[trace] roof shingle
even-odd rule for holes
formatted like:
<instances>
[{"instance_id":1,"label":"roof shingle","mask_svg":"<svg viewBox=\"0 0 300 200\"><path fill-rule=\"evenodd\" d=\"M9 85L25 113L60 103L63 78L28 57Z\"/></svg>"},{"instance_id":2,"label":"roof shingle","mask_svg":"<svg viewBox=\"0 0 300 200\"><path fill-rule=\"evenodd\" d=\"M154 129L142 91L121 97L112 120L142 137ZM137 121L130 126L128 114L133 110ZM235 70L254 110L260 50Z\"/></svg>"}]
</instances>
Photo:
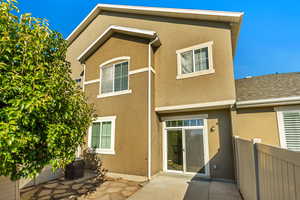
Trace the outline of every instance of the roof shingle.
<instances>
[{"instance_id":1,"label":"roof shingle","mask_svg":"<svg viewBox=\"0 0 300 200\"><path fill-rule=\"evenodd\" d=\"M248 78L239 79L235 81L236 89L237 101L241 101L258 100L263 99L280 98L285 97L300 96L300 72L294 72L296 73L273 74L267 75Z\"/></svg>"}]
</instances>

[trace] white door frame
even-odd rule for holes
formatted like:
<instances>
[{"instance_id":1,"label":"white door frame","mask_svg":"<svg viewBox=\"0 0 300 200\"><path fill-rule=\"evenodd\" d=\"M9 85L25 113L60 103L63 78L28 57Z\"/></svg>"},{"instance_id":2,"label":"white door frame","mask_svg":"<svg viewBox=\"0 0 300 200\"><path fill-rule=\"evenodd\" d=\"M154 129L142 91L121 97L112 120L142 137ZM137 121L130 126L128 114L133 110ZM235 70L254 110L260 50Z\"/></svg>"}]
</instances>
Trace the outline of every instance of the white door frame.
<instances>
[{"instance_id":1,"label":"white door frame","mask_svg":"<svg viewBox=\"0 0 300 200\"><path fill-rule=\"evenodd\" d=\"M163 171L166 172L184 174L189 174L199 176L209 177L210 176L209 155L208 140L207 119L207 115L192 115L190 116L185 116L171 117L163 118L162 126L163 146ZM205 172L204 174L200 173L186 172L186 161L185 134L185 130L190 130L192 129L203 129L204 156L205 166ZM170 170L167 169L167 131L169 130L182 130L182 139L184 152L183 153L183 169L182 171ZM201 126L194 126L176 127L172 128L174 127L167 128L166 125L166 121L171 120L181 120L185 119L203 119L205 125Z\"/></svg>"}]
</instances>

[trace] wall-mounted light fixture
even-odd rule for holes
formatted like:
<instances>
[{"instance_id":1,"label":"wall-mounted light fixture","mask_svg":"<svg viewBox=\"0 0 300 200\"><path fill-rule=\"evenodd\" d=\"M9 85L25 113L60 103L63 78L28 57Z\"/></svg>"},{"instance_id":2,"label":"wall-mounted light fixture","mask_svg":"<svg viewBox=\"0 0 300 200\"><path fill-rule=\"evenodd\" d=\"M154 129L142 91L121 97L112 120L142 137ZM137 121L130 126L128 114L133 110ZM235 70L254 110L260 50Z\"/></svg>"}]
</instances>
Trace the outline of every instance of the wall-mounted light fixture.
<instances>
[{"instance_id":1,"label":"wall-mounted light fixture","mask_svg":"<svg viewBox=\"0 0 300 200\"><path fill-rule=\"evenodd\" d=\"M213 126L210 128L210 132L215 132L215 126Z\"/></svg>"}]
</instances>

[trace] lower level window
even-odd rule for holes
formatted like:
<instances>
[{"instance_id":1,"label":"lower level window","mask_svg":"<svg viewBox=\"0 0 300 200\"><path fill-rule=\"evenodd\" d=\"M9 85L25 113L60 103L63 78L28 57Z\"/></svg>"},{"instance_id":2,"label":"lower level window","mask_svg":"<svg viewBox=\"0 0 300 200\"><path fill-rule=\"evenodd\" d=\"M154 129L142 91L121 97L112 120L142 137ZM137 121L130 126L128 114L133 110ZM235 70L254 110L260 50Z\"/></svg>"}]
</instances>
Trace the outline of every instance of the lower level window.
<instances>
[{"instance_id":1,"label":"lower level window","mask_svg":"<svg viewBox=\"0 0 300 200\"><path fill-rule=\"evenodd\" d=\"M89 147L93 149L98 153L109 154L114 154L114 145L115 125L115 116L111 116L113 117L100 117L93 121L91 126L89 130Z\"/></svg>"},{"instance_id":2,"label":"lower level window","mask_svg":"<svg viewBox=\"0 0 300 200\"><path fill-rule=\"evenodd\" d=\"M281 146L290 150L299 151L300 151L300 110L294 110L296 111L289 110L291 111L283 111L279 114L281 114L281 120L280 118L281 123L279 124L281 129Z\"/></svg>"}]
</instances>

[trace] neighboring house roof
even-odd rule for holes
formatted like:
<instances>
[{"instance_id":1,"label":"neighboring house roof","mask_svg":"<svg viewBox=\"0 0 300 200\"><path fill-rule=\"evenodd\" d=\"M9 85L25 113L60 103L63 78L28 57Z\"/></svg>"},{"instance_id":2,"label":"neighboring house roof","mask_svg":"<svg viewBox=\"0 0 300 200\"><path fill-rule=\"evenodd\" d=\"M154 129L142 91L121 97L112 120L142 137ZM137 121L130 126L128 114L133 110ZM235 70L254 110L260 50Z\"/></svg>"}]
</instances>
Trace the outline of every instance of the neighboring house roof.
<instances>
[{"instance_id":1,"label":"neighboring house roof","mask_svg":"<svg viewBox=\"0 0 300 200\"><path fill-rule=\"evenodd\" d=\"M250 107L250 105L258 105L258 104L262 106L268 104L293 104L300 103L300 71L295 73L275 74L240 79L235 81L236 88L237 104L238 107Z\"/></svg>"},{"instance_id":2,"label":"neighboring house roof","mask_svg":"<svg viewBox=\"0 0 300 200\"><path fill-rule=\"evenodd\" d=\"M152 7L130 6L118 5L102 4L98 4L88 15L75 29L67 38L70 45L80 34L100 13L104 11L118 12L134 14L147 15L166 17L178 18L200 20L222 22L230 23L231 25L232 34L233 52L235 51L238 36L243 15L243 12L235 12L213 11L202 10L182 9L166 8Z\"/></svg>"},{"instance_id":3,"label":"neighboring house roof","mask_svg":"<svg viewBox=\"0 0 300 200\"><path fill-rule=\"evenodd\" d=\"M78 61L83 62L99 48L107 39L111 37L113 33L121 33L134 36L150 39L154 40L157 36L156 32L149 30L139 29L121 26L113 25L110 26L110 27L105 30L103 34L102 34L85 50L83 52L77 59ZM156 41L157 45L161 44L160 43L159 40Z\"/></svg>"}]
</instances>

